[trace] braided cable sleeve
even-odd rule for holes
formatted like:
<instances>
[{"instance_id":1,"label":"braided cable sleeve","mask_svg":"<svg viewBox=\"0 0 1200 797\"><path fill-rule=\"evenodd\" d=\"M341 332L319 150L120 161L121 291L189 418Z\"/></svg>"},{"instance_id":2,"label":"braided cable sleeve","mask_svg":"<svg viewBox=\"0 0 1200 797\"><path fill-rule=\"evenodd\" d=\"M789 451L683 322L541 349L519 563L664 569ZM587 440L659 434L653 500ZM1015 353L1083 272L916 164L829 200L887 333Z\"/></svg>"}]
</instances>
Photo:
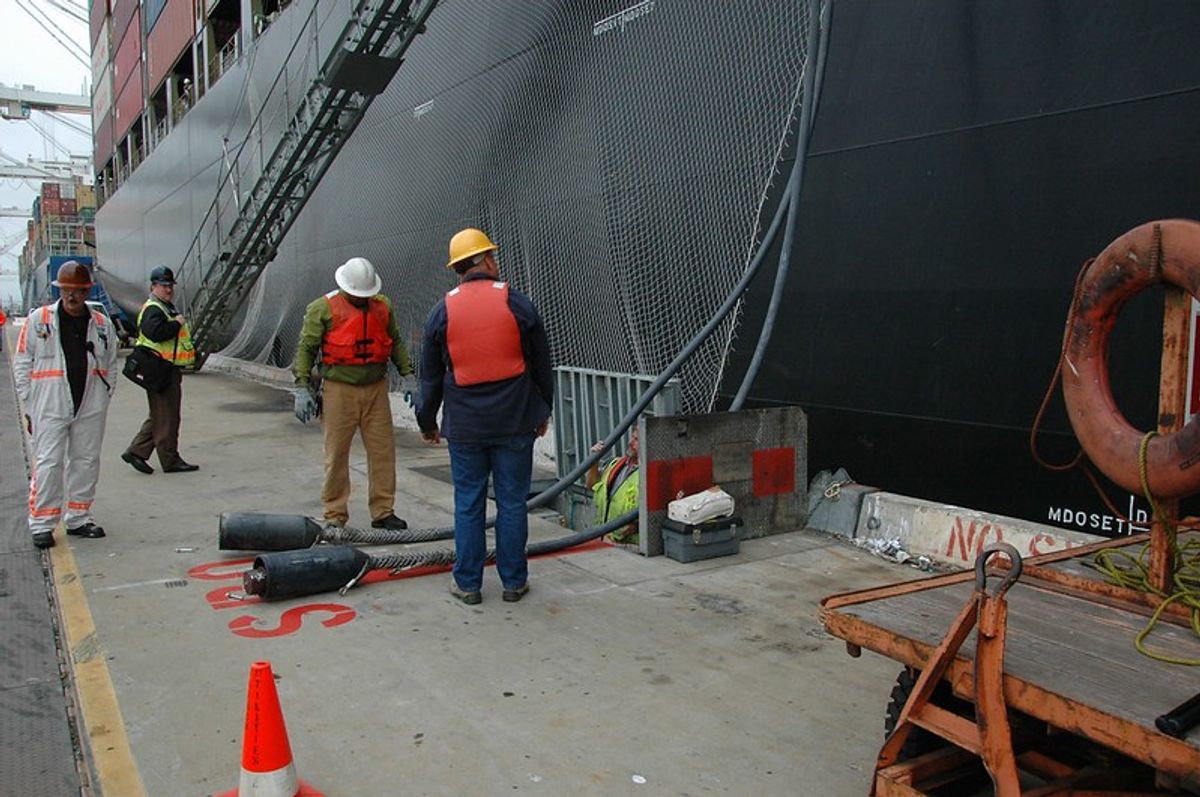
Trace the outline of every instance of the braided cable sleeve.
<instances>
[{"instance_id":1,"label":"braided cable sleeve","mask_svg":"<svg viewBox=\"0 0 1200 797\"><path fill-rule=\"evenodd\" d=\"M567 549L601 537L634 521L638 516L638 510L632 510L602 525L557 538L534 543L528 546L526 551L528 556L541 555ZM372 555L369 562L370 570L387 569L394 573L423 566L438 566L452 564L455 560L455 551L443 550L395 553ZM487 562L494 561L495 551L490 549L487 553Z\"/></svg>"},{"instance_id":2,"label":"braided cable sleeve","mask_svg":"<svg viewBox=\"0 0 1200 797\"><path fill-rule=\"evenodd\" d=\"M443 527L424 529L391 530L385 529L367 529L345 526L327 525L321 532L320 541L331 544L368 545L376 545L422 543L448 539L452 539L454 535L454 527Z\"/></svg>"}]
</instances>

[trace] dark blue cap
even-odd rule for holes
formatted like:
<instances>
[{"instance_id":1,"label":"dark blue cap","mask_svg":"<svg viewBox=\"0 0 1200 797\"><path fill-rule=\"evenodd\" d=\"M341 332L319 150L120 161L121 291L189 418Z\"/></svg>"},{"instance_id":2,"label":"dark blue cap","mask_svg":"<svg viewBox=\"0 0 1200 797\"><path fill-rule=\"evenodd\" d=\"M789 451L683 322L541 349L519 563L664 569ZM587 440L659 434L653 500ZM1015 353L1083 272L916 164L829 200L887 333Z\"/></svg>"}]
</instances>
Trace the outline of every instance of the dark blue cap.
<instances>
[{"instance_id":1,"label":"dark blue cap","mask_svg":"<svg viewBox=\"0 0 1200 797\"><path fill-rule=\"evenodd\" d=\"M154 268L150 273L150 282L156 284L175 285L175 277L172 269L164 265L161 265Z\"/></svg>"}]
</instances>

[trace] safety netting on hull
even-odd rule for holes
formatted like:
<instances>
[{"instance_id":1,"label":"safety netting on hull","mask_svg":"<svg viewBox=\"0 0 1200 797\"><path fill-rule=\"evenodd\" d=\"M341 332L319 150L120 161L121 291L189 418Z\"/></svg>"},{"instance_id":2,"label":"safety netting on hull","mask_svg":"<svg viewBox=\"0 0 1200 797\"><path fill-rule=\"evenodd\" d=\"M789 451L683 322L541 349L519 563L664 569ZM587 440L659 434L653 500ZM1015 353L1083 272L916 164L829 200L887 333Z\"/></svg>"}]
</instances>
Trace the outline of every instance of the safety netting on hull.
<instances>
[{"instance_id":1,"label":"safety netting on hull","mask_svg":"<svg viewBox=\"0 0 1200 797\"><path fill-rule=\"evenodd\" d=\"M292 361L305 304L333 288L333 269L350 256L365 256L379 269L406 339L415 351L428 310L457 280L444 266L449 236L464 226L480 226L497 241L502 276L534 299L545 318L556 364L636 374L657 374L711 315L746 268L765 223L764 204L778 187L781 154L799 114L810 10L808 2L687 0L539 2L443 0L386 92L380 96L319 187L254 289L225 355L280 366ZM737 321L733 315L681 371L686 411L710 409Z\"/></svg>"}]
</instances>

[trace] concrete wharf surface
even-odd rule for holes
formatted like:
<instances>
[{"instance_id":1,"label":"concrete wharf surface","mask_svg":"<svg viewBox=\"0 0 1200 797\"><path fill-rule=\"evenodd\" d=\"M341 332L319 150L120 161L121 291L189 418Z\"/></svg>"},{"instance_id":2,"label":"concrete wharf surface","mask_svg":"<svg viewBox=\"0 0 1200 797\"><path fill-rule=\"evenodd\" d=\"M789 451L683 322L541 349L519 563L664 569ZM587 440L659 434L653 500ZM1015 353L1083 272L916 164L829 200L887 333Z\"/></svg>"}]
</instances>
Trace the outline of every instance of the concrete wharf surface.
<instances>
[{"instance_id":1,"label":"concrete wharf surface","mask_svg":"<svg viewBox=\"0 0 1200 797\"><path fill-rule=\"evenodd\" d=\"M503 603L494 569L486 571L483 604L469 608L448 596L448 572L380 581L350 590L275 603L233 599L248 555L217 550L217 515L228 510L320 515L321 433L318 425L301 426L292 416L289 393L207 369L185 378L181 452L197 473L142 475L118 458L147 413L143 394L123 378L109 413L95 511L109 537L95 541L59 536L49 556L90 766L83 790L112 797L212 795L237 786L249 666L260 659L271 662L299 776L329 795L806 795L835 797L866 794L897 664L870 654L853 660L816 619L820 597L917 576L818 533L799 531L744 542L737 556L686 564L603 545L532 561L529 594L518 604ZM414 529L452 524L447 448L425 446L416 432L397 430L398 512ZM352 455L351 525L367 526L365 456L357 442ZM564 533L551 515L531 519L531 541Z\"/></svg>"}]
</instances>

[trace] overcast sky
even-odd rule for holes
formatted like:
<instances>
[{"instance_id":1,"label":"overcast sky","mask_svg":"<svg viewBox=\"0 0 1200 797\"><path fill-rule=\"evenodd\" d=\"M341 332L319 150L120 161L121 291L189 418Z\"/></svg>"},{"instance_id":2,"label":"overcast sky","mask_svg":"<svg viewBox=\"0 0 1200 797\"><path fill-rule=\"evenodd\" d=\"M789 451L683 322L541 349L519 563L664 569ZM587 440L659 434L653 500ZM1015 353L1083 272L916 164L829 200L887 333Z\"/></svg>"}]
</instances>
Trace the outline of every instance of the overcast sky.
<instances>
[{"instance_id":1,"label":"overcast sky","mask_svg":"<svg viewBox=\"0 0 1200 797\"><path fill-rule=\"evenodd\" d=\"M39 90L76 94L89 93L91 76L88 26L55 6L87 8L86 0L0 0L0 28L3 32L3 44L0 48L0 82L10 86L31 85ZM29 122L0 120L0 151L23 161L29 156L46 160L63 159L63 151L50 143ZM32 122L52 136L56 144L75 154L91 156L91 140L42 113L34 112ZM0 178L0 208L18 207L29 211L41 182ZM0 304L20 295L16 277L17 258L22 246L20 242L0 258ZM59 38L70 37L83 53L88 65L81 63L24 9L31 9L40 17L39 11L58 25L62 32L54 31ZM25 235L26 219L0 218L0 245L15 235ZM90 129L90 118L73 114L68 118Z\"/></svg>"}]
</instances>

